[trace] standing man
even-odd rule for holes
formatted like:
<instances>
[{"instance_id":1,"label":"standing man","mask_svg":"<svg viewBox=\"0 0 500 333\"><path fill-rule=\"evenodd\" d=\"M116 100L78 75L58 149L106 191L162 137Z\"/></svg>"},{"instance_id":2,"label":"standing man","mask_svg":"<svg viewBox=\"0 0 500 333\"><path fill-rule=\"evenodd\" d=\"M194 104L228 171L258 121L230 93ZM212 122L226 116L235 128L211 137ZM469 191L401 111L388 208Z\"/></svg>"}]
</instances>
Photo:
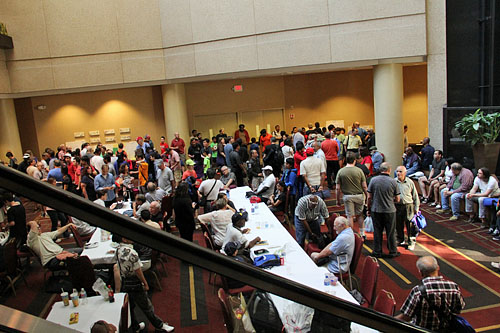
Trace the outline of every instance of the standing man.
<instances>
[{"instance_id":1,"label":"standing man","mask_svg":"<svg viewBox=\"0 0 500 333\"><path fill-rule=\"evenodd\" d=\"M244 124L240 124L239 127L239 129L235 131L234 138L236 140L239 138L241 138L242 142L241 144L246 146L247 145L250 143L250 139L248 131L245 129L245 125Z\"/></svg>"},{"instance_id":2,"label":"standing man","mask_svg":"<svg viewBox=\"0 0 500 333\"><path fill-rule=\"evenodd\" d=\"M340 168L338 155L339 153L339 146L336 140L331 140L331 132L325 132L325 140L321 144L321 148L325 154L326 162L328 188L333 189L334 180L333 179L337 174Z\"/></svg>"},{"instance_id":3,"label":"standing man","mask_svg":"<svg viewBox=\"0 0 500 333\"><path fill-rule=\"evenodd\" d=\"M272 166L275 177L279 177L281 173L281 169L283 165L284 160L283 159L283 154L275 137L271 137L270 144L265 147L263 154L263 159L264 165L268 165Z\"/></svg>"},{"instance_id":4,"label":"standing man","mask_svg":"<svg viewBox=\"0 0 500 333\"><path fill-rule=\"evenodd\" d=\"M138 149L142 149L144 154L146 155L147 153L147 149L151 147L150 146L148 143L144 142L144 139L140 136L136 138L137 145L136 150Z\"/></svg>"},{"instance_id":5,"label":"standing man","mask_svg":"<svg viewBox=\"0 0 500 333\"><path fill-rule=\"evenodd\" d=\"M248 175L250 184L253 191L257 190L258 186L262 183L263 179L262 166L261 167L259 156L257 150L253 149L255 150L251 150L250 155L251 153L251 159L247 162L248 170Z\"/></svg>"},{"instance_id":6,"label":"standing man","mask_svg":"<svg viewBox=\"0 0 500 333\"><path fill-rule=\"evenodd\" d=\"M243 186L243 179L246 175L246 171L244 163L241 160L239 152L240 148L240 144L237 142L233 142L232 147L233 145L233 149L230 153L229 159L232 167L232 171L233 171L236 177L237 187Z\"/></svg>"},{"instance_id":7,"label":"standing man","mask_svg":"<svg viewBox=\"0 0 500 333\"><path fill-rule=\"evenodd\" d=\"M171 142L170 148L178 153L181 160L181 161L185 162L186 158L185 157L185 143L183 139L181 138L180 137L178 132L175 132L174 137L174 138Z\"/></svg>"},{"instance_id":8,"label":"standing man","mask_svg":"<svg viewBox=\"0 0 500 333\"><path fill-rule=\"evenodd\" d=\"M195 164L194 169L196 173L197 177L195 178L202 178L203 176L203 159L201 154L202 148L201 144L200 144L196 138L192 138L190 142L190 146L188 149L188 155L190 159L194 161Z\"/></svg>"},{"instance_id":9,"label":"standing man","mask_svg":"<svg viewBox=\"0 0 500 333\"><path fill-rule=\"evenodd\" d=\"M417 268L422 276L422 283L413 288L401 308L401 313L395 317L401 320L408 321L419 326L433 331L442 332L451 331L450 324L451 315L458 315L465 306L465 303L459 287L455 282L445 280L439 274L439 266L435 257L431 256L419 257L416 264Z\"/></svg>"},{"instance_id":10,"label":"standing man","mask_svg":"<svg viewBox=\"0 0 500 333\"><path fill-rule=\"evenodd\" d=\"M169 156L168 162L168 166L173 173L176 184L178 184L181 182L182 176L181 159L179 154L175 150L171 148L167 148L166 151Z\"/></svg>"},{"instance_id":11,"label":"standing man","mask_svg":"<svg viewBox=\"0 0 500 333\"><path fill-rule=\"evenodd\" d=\"M418 212L420 203L417 191L413 181L406 176L406 168L403 166L398 166L396 170L397 176L396 181L398 185L400 193L400 202L396 203L396 237L398 246L407 246L409 250L414 250L416 238L416 228L411 221L416 212ZM406 228L408 242L406 244L404 230Z\"/></svg>"},{"instance_id":12,"label":"standing man","mask_svg":"<svg viewBox=\"0 0 500 333\"><path fill-rule=\"evenodd\" d=\"M400 195L399 188L395 180L390 176L391 172L391 167L389 163L385 162L380 165L380 175L372 178L368 187L368 212L372 217L374 229L374 249L372 256L378 258L382 258L382 242L384 228L387 235L387 245L389 252L388 258L398 257L401 253L397 251L395 232L396 216L396 210L395 203L400 202Z\"/></svg>"},{"instance_id":13,"label":"standing man","mask_svg":"<svg viewBox=\"0 0 500 333\"><path fill-rule=\"evenodd\" d=\"M167 166L165 164L162 160L161 162L158 166L157 175L156 173L156 178L158 182L158 187L162 189L168 195L172 194L174 190L176 185L176 181L174 175L174 174L171 169Z\"/></svg>"},{"instance_id":14,"label":"standing man","mask_svg":"<svg viewBox=\"0 0 500 333\"><path fill-rule=\"evenodd\" d=\"M109 167L106 163L102 167L102 173L96 176L94 180L94 185L95 191L105 191L107 195L106 196L105 206L110 207L116 200L115 190L116 186L115 184L115 180L113 176L109 171Z\"/></svg>"},{"instance_id":15,"label":"standing man","mask_svg":"<svg viewBox=\"0 0 500 333\"><path fill-rule=\"evenodd\" d=\"M231 162L229 157L231 152L233 149L233 145L234 141L233 137L228 137L227 141L224 147L224 151L226 162L227 167L231 168Z\"/></svg>"},{"instance_id":16,"label":"standing man","mask_svg":"<svg viewBox=\"0 0 500 333\"><path fill-rule=\"evenodd\" d=\"M368 197L366 179L362 170L355 166L356 159L354 153L348 151L346 158L347 165L338 172L336 179L336 198L337 206L340 206L340 192L342 192L345 209L351 228L355 220L359 221L360 235L365 238L364 229L364 220L362 216L363 209Z\"/></svg>"},{"instance_id":17,"label":"standing man","mask_svg":"<svg viewBox=\"0 0 500 333\"><path fill-rule=\"evenodd\" d=\"M294 222L296 230L296 239L300 246L303 247L307 234L314 240L317 241L320 234L320 226L329 216L328 210L323 200L317 196L312 194L310 195L306 195L299 199L295 212Z\"/></svg>"},{"instance_id":18,"label":"standing man","mask_svg":"<svg viewBox=\"0 0 500 333\"><path fill-rule=\"evenodd\" d=\"M319 159L313 156L314 154L314 148L307 148L306 151L307 158L300 164L300 175L302 175L304 180L304 194L308 194L323 190L323 180L325 179L326 169L324 163Z\"/></svg>"}]
</instances>

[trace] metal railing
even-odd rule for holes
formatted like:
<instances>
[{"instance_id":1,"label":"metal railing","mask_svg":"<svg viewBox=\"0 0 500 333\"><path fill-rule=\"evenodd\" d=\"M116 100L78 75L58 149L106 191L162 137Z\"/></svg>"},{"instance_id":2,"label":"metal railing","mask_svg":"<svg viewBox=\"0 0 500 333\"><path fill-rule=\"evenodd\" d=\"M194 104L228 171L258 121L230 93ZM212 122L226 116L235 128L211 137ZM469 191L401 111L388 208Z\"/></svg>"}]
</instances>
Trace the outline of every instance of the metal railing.
<instances>
[{"instance_id":1,"label":"metal railing","mask_svg":"<svg viewBox=\"0 0 500 333\"><path fill-rule=\"evenodd\" d=\"M94 204L90 201L71 193L60 189L43 182L38 181L19 171L0 165L0 187L6 189L29 199L50 207L109 231L150 247L178 259L216 273L245 283L254 287L280 296L293 301L380 331L395 332L429 332L429 331L411 324L397 320L392 317L356 305L338 298L332 297L312 288L242 263L187 241L163 231L158 230L108 209Z\"/></svg>"}]
</instances>

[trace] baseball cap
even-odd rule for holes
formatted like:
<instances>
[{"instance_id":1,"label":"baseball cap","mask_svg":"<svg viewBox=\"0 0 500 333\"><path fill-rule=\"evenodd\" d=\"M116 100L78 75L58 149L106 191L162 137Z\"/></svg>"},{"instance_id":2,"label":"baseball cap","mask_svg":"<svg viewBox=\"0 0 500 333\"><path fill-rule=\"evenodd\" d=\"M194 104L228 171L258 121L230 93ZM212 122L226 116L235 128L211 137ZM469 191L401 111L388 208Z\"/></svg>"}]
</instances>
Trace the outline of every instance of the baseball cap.
<instances>
[{"instance_id":1,"label":"baseball cap","mask_svg":"<svg viewBox=\"0 0 500 333\"><path fill-rule=\"evenodd\" d=\"M30 154L27 154L27 153L23 155L24 160L25 159L30 158Z\"/></svg>"},{"instance_id":2,"label":"baseball cap","mask_svg":"<svg viewBox=\"0 0 500 333\"><path fill-rule=\"evenodd\" d=\"M136 138L136 141L142 140L144 139L140 136Z\"/></svg>"},{"instance_id":3,"label":"baseball cap","mask_svg":"<svg viewBox=\"0 0 500 333\"><path fill-rule=\"evenodd\" d=\"M273 171L273 170L272 166L268 165L262 168L263 172L265 170Z\"/></svg>"},{"instance_id":4,"label":"baseball cap","mask_svg":"<svg viewBox=\"0 0 500 333\"><path fill-rule=\"evenodd\" d=\"M146 139L150 139L150 135L146 134L145 137Z\"/></svg>"},{"instance_id":5,"label":"baseball cap","mask_svg":"<svg viewBox=\"0 0 500 333\"><path fill-rule=\"evenodd\" d=\"M187 159L185 164L188 166L194 166L194 164L195 164L193 160L189 159Z\"/></svg>"},{"instance_id":6,"label":"baseball cap","mask_svg":"<svg viewBox=\"0 0 500 333\"><path fill-rule=\"evenodd\" d=\"M244 219L246 222L248 219L248 213L245 211L240 211L233 214L232 218L232 222L233 224L238 222L239 220Z\"/></svg>"},{"instance_id":7,"label":"baseball cap","mask_svg":"<svg viewBox=\"0 0 500 333\"><path fill-rule=\"evenodd\" d=\"M66 153L65 152L64 157L72 157L70 153Z\"/></svg>"},{"instance_id":8,"label":"baseball cap","mask_svg":"<svg viewBox=\"0 0 500 333\"><path fill-rule=\"evenodd\" d=\"M375 146L371 146L369 149L370 151L375 150L377 150L377 147Z\"/></svg>"},{"instance_id":9,"label":"baseball cap","mask_svg":"<svg viewBox=\"0 0 500 333\"><path fill-rule=\"evenodd\" d=\"M309 156L314 155L314 149L310 147L306 149L306 155Z\"/></svg>"},{"instance_id":10,"label":"baseball cap","mask_svg":"<svg viewBox=\"0 0 500 333\"><path fill-rule=\"evenodd\" d=\"M240 248L240 243L236 241L234 242L229 242L225 245L224 250L225 254L229 256L233 256L236 251Z\"/></svg>"}]
</instances>

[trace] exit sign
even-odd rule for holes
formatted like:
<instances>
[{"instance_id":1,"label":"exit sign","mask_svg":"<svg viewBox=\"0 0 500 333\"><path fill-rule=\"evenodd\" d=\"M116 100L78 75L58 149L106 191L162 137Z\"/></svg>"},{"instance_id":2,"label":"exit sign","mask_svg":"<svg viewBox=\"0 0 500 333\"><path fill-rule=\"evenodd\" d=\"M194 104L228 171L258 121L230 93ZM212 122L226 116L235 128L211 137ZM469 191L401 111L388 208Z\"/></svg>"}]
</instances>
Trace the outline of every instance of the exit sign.
<instances>
[{"instance_id":1,"label":"exit sign","mask_svg":"<svg viewBox=\"0 0 500 333\"><path fill-rule=\"evenodd\" d=\"M243 86L241 85L235 85L232 87L232 91L235 92L242 92L243 90Z\"/></svg>"}]
</instances>

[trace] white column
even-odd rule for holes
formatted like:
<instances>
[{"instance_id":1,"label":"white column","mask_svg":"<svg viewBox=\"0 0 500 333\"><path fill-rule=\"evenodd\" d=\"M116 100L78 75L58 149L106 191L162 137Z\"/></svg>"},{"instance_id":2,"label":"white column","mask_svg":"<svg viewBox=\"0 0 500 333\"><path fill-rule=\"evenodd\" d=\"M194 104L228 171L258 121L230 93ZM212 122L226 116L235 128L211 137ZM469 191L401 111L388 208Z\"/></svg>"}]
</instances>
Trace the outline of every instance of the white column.
<instances>
[{"instance_id":1,"label":"white column","mask_svg":"<svg viewBox=\"0 0 500 333\"><path fill-rule=\"evenodd\" d=\"M5 155L8 151L12 151L12 152L19 162L22 161L22 149L16 115L13 99L0 99L0 159L5 162L9 162Z\"/></svg>"},{"instance_id":2,"label":"white column","mask_svg":"<svg viewBox=\"0 0 500 333\"><path fill-rule=\"evenodd\" d=\"M181 139L182 137L188 146L189 144L189 127L184 84L170 84L162 86L162 94L164 114L165 121L166 135L168 142L174 138L174 133L179 132Z\"/></svg>"},{"instance_id":3,"label":"white column","mask_svg":"<svg viewBox=\"0 0 500 333\"><path fill-rule=\"evenodd\" d=\"M403 162L401 158L403 151L403 115L402 111L403 95L403 73L401 64L386 64L375 66L373 71L373 75L375 122L376 144L379 151L385 155L385 160L391 164L393 170Z\"/></svg>"}]
</instances>

